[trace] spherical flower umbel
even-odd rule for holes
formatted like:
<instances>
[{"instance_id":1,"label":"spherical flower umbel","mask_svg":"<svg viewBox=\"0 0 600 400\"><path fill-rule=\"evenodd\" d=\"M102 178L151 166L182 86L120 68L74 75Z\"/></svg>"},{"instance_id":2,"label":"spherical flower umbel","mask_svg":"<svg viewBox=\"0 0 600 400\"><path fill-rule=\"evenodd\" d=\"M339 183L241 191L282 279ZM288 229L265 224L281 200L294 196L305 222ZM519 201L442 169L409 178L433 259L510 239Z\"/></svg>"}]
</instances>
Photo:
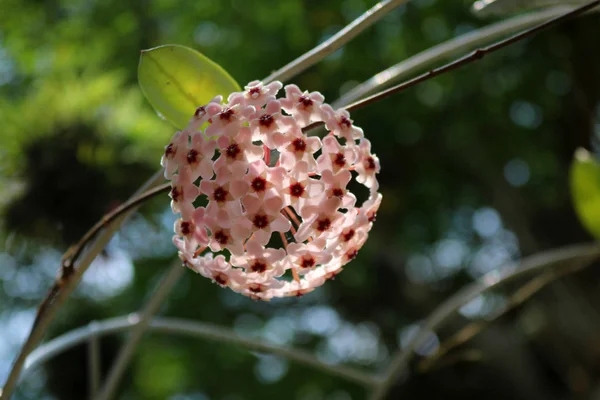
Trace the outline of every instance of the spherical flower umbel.
<instances>
[{"instance_id":1,"label":"spherical flower umbel","mask_svg":"<svg viewBox=\"0 0 600 400\"><path fill-rule=\"evenodd\" d=\"M284 87L285 97L276 97L283 86L279 81L266 85L256 80L247 85L244 92L230 94L225 105L220 95L198 108L185 129L176 133L166 147L161 163L165 169L165 177L173 182L170 194L172 211L181 214L175 225L173 241L185 266L223 286L255 299L268 300L274 297L302 296L335 276L354 258L367 239L381 201L376 175L381 166L361 128L355 127L347 110L334 110L318 92L302 92L295 84ZM369 197L360 203L347 187L353 179L369 189ZM328 132L322 139L309 135L302 129L315 122L323 122Z\"/></svg>"}]
</instances>

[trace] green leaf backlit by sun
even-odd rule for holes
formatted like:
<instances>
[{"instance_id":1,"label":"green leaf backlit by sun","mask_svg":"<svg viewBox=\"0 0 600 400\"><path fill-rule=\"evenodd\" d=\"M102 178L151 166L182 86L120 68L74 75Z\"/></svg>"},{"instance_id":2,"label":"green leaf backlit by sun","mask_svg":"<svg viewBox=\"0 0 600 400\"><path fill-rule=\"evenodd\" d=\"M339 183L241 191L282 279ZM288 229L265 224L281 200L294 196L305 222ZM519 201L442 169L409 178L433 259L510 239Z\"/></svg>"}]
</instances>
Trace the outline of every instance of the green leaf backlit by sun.
<instances>
[{"instance_id":1,"label":"green leaf backlit by sun","mask_svg":"<svg viewBox=\"0 0 600 400\"><path fill-rule=\"evenodd\" d=\"M215 96L220 94L226 98L231 92L240 91L240 87L234 79L220 66L195 50L184 46L176 45L166 45L142 51L138 71L139 83L144 94L159 115L172 123L178 128L184 128L198 106L206 104Z\"/></svg>"},{"instance_id":2,"label":"green leaf backlit by sun","mask_svg":"<svg viewBox=\"0 0 600 400\"><path fill-rule=\"evenodd\" d=\"M600 239L600 163L586 150L581 148L576 150L570 173L571 192L572 198L576 212L581 222L586 228L595 238Z\"/></svg>"}]
</instances>

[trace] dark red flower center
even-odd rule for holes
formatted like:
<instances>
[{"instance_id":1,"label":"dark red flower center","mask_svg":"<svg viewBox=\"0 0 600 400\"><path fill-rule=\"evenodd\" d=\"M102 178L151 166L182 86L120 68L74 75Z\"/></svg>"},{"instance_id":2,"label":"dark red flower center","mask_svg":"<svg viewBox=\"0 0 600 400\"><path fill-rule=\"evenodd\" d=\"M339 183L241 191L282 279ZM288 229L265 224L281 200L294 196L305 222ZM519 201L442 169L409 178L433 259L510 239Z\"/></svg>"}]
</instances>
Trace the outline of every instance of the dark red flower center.
<instances>
[{"instance_id":1,"label":"dark red flower center","mask_svg":"<svg viewBox=\"0 0 600 400\"><path fill-rule=\"evenodd\" d=\"M348 242L349 241L353 238L355 234L355 230L353 229L351 229L345 233L342 234L342 239L343 237L344 242Z\"/></svg>"},{"instance_id":2,"label":"dark red flower center","mask_svg":"<svg viewBox=\"0 0 600 400\"><path fill-rule=\"evenodd\" d=\"M343 198L344 194L344 190L336 187L332 189L332 195L339 198Z\"/></svg>"},{"instance_id":3,"label":"dark red flower center","mask_svg":"<svg viewBox=\"0 0 600 400\"><path fill-rule=\"evenodd\" d=\"M302 107L305 109L311 108L313 105L313 100L311 99L307 96L303 95L298 100Z\"/></svg>"},{"instance_id":4,"label":"dark red flower center","mask_svg":"<svg viewBox=\"0 0 600 400\"><path fill-rule=\"evenodd\" d=\"M265 190L267 185L267 182L265 178L258 176L252 180L251 185L252 189L256 192L261 192Z\"/></svg>"},{"instance_id":5,"label":"dark red flower center","mask_svg":"<svg viewBox=\"0 0 600 400\"><path fill-rule=\"evenodd\" d=\"M345 258L349 261L355 259L358 253L358 250L356 249L352 249L347 252L346 251Z\"/></svg>"},{"instance_id":6,"label":"dark red flower center","mask_svg":"<svg viewBox=\"0 0 600 400\"><path fill-rule=\"evenodd\" d=\"M269 225L269 221L267 216L264 214L256 214L253 219L253 224L256 228L261 229L265 228Z\"/></svg>"},{"instance_id":7,"label":"dark red flower center","mask_svg":"<svg viewBox=\"0 0 600 400\"><path fill-rule=\"evenodd\" d=\"M297 182L289 186L291 196L295 197L299 197L303 195L305 191L305 189L303 185L299 182Z\"/></svg>"},{"instance_id":8,"label":"dark red flower center","mask_svg":"<svg viewBox=\"0 0 600 400\"><path fill-rule=\"evenodd\" d=\"M218 202L220 203L226 201L228 194L229 194L227 190L226 190L222 187L218 187L214 190L213 195L213 199Z\"/></svg>"},{"instance_id":9,"label":"dark red flower center","mask_svg":"<svg viewBox=\"0 0 600 400\"><path fill-rule=\"evenodd\" d=\"M198 155L199 155L198 151L194 149L190 149L188 152L187 156L187 160L188 164L195 164L198 160Z\"/></svg>"},{"instance_id":10,"label":"dark red flower center","mask_svg":"<svg viewBox=\"0 0 600 400\"><path fill-rule=\"evenodd\" d=\"M333 164L341 168L345 166L346 164L346 159L344 154L340 152L336 154L335 154L333 158Z\"/></svg>"},{"instance_id":11,"label":"dark red flower center","mask_svg":"<svg viewBox=\"0 0 600 400\"><path fill-rule=\"evenodd\" d=\"M259 125L268 128L274 123L274 119L272 115L268 114L264 114L266 115L262 115L259 119Z\"/></svg>"},{"instance_id":12,"label":"dark red flower center","mask_svg":"<svg viewBox=\"0 0 600 400\"><path fill-rule=\"evenodd\" d=\"M226 155L228 158L235 159L240 155L241 151L238 144L234 143L230 145L229 145L226 150Z\"/></svg>"},{"instance_id":13,"label":"dark red flower center","mask_svg":"<svg viewBox=\"0 0 600 400\"><path fill-rule=\"evenodd\" d=\"M219 244L224 245L228 243L229 241L229 236L226 232L222 230L219 230L214 233L214 240L218 242Z\"/></svg>"},{"instance_id":14,"label":"dark red flower center","mask_svg":"<svg viewBox=\"0 0 600 400\"><path fill-rule=\"evenodd\" d=\"M227 275L221 272L218 272L213 275L213 277L214 281L218 283L218 284L222 286L226 286L229 280Z\"/></svg>"},{"instance_id":15,"label":"dark red flower center","mask_svg":"<svg viewBox=\"0 0 600 400\"><path fill-rule=\"evenodd\" d=\"M312 268L314 267L316 263L314 258L311 256L306 257L302 258L301 265L302 268Z\"/></svg>"},{"instance_id":16,"label":"dark red flower center","mask_svg":"<svg viewBox=\"0 0 600 400\"><path fill-rule=\"evenodd\" d=\"M224 121L230 122L234 114L234 110L230 108L226 108L219 114L219 118Z\"/></svg>"},{"instance_id":17,"label":"dark red flower center","mask_svg":"<svg viewBox=\"0 0 600 400\"><path fill-rule=\"evenodd\" d=\"M376 219L376 212L374 211L369 211L367 214L368 221L370 222L374 222Z\"/></svg>"},{"instance_id":18,"label":"dark red flower center","mask_svg":"<svg viewBox=\"0 0 600 400\"><path fill-rule=\"evenodd\" d=\"M203 106L201 106L197 108L194 114L194 116L199 117L199 116L203 116L205 113L205 107Z\"/></svg>"},{"instance_id":19,"label":"dark red flower center","mask_svg":"<svg viewBox=\"0 0 600 400\"><path fill-rule=\"evenodd\" d=\"M253 264L250 266L250 270L253 272L263 273L264 272L267 270L267 264L259 260L255 260Z\"/></svg>"},{"instance_id":20,"label":"dark red flower center","mask_svg":"<svg viewBox=\"0 0 600 400\"><path fill-rule=\"evenodd\" d=\"M373 157L370 156L364 161L365 169L370 170L374 170L376 169L376 165L375 161Z\"/></svg>"},{"instance_id":21,"label":"dark red flower center","mask_svg":"<svg viewBox=\"0 0 600 400\"><path fill-rule=\"evenodd\" d=\"M306 149L306 142L301 138L297 138L291 142L295 152L304 152Z\"/></svg>"},{"instance_id":22,"label":"dark red flower center","mask_svg":"<svg viewBox=\"0 0 600 400\"><path fill-rule=\"evenodd\" d=\"M181 193L180 189L176 186L173 186L170 193L171 197L174 202L178 202L180 199Z\"/></svg>"},{"instance_id":23,"label":"dark red flower center","mask_svg":"<svg viewBox=\"0 0 600 400\"><path fill-rule=\"evenodd\" d=\"M321 232L328 230L331 226L331 221L328 217L324 217L317 220L316 229Z\"/></svg>"},{"instance_id":24,"label":"dark red flower center","mask_svg":"<svg viewBox=\"0 0 600 400\"><path fill-rule=\"evenodd\" d=\"M352 123L346 116L342 116L339 121L339 126L343 129L347 129L351 127Z\"/></svg>"},{"instance_id":25,"label":"dark red flower center","mask_svg":"<svg viewBox=\"0 0 600 400\"><path fill-rule=\"evenodd\" d=\"M173 157L174 156L176 152L176 148L173 143L170 143L165 149L165 157L169 159Z\"/></svg>"},{"instance_id":26,"label":"dark red flower center","mask_svg":"<svg viewBox=\"0 0 600 400\"><path fill-rule=\"evenodd\" d=\"M181 224L181 233L186 236L190 235L192 233L193 229L193 223L189 221L182 221Z\"/></svg>"},{"instance_id":27,"label":"dark red flower center","mask_svg":"<svg viewBox=\"0 0 600 400\"><path fill-rule=\"evenodd\" d=\"M248 285L248 289L252 292L255 293L260 293L264 291L265 290L265 286L261 284L255 283Z\"/></svg>"},{"instance_id":28,"label":"dark red flower center","mask_svg":"<svg viewBox=\"0 0 600 400\"><path fill-rule=\"evenodd\" d=\"M253 87L249 89L248 93L250 96L250 97L254 98L259 97L255 95L261 95L261 88L259 87Z\"/></svg>"}]
</instances>

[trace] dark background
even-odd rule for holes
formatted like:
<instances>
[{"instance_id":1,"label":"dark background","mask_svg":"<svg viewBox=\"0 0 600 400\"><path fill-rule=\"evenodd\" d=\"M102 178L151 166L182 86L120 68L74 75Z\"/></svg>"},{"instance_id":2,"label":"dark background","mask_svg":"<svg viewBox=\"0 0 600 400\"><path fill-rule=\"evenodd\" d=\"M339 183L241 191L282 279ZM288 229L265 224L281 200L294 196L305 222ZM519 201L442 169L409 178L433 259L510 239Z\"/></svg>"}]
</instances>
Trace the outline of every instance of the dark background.
<instances>
[{"instance_id":1,"label":"dark background","mask_svg":"<svg viewBox=\"0 0 600 400\"><path fill-rule=\"evenodd\" d=\"M436 306L466 284L517 259L545 250L591 240L575 216L569 193L568 172L576 147L591 148L597 127L600 90L600 18L595 14L573 20L462 68L353 113L381 160L380 184L384 199L368 243L340 277L301 299L258 303L225 290L188 270L164 305L160 314L224 325L239 334L310 350L327 362L353 365L368 371L384 371L392 354ZM0 381L4 380L16 353L30 327L36 308L55 276L61 254L105 213L127 199L158 167L161 154L174 129L155 115L136 84L139 50L171 42L194 47L224 67L241 85L265 76L321 42L373 5L371 1L239 1L1 0L0 15ZM600 276L593 267L551 284L427 367L416 358L409 377L390 392L392 399L600 399ZM363 399L367 394L362 387L278 358L226 344L151 333L142 341L119 393L122 399ZM176 254L170 241L173 219L166 194L150 202L121 230L89 272L52 327L52 337L93 321L123 315L139 309ZM321 91L329 101L370 76L431 46L493 21L474 18L466 1L414 0L394 11L342 49L292 80L304 89ZM23 381L17 399L84 399L87 393L86 346L79 346L54 359ZM472 321L480 321L504 306L518 285L512 285L484 294L464 308L430 342L430 352ZM106 369L124 337L116 334L101 340L103 365Z\"/></svg>"}]
</instances>

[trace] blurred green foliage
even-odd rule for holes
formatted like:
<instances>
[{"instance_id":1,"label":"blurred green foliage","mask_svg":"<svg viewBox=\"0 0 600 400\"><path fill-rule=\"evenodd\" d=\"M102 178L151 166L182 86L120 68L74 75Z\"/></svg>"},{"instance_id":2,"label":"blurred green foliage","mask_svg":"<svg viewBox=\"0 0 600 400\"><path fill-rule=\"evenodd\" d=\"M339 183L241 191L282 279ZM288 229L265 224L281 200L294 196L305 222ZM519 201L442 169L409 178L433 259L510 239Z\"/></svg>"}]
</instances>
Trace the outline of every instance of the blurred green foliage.
<instances>
[{"instance_id":1,"label":"blurred green foliage","mask_svg":"<svg viewBox=\"0 0 600 400\"><path fill-rule=\"evenodd\" d=\"M576 147L591 148L600 89L599 18L596 13L571 21L457 71L435 79L353 114L354 121L364 129L383 165L380 179L384 200L369 242L339 278L301 299L257 303L224 290L188 271L161 310L162 314L225 325L239 333L311 350L329 362L350 364L372 371L382 370L417 322L458 288L505 263L542 250L591 239L576 218L569 191L569 170ZM32 318L33 311L55 275L61 253L107 211L124 200L159 166L160 155L174 129L155 114L136 85L139 51L172 42L194 48L222 66L241 84L264 77L333 34L373 5L365 0L300 1L230 1L2 0L0 16L0 221L0 282L0 381L4 376ZM549 287L497 322L431 371L418 373L395 388L389 398L431 398L542 399L587 398L598 391L600 368L598 273L594 268ZM124 399L237 399L278 398L344 400L365 398L363 388L282 360L227 345L156 334L144 339L118 397ZM94 320L134 312L146 300L174 254L170 240L173 220L166 197L152 201L127 225L88 272L78 292L60 313L53 336ZM348 45L293 80L303 89L321 91L330 100L381 70L435 44L490 22L477 19L468 12L470 2L415 0L393 12ZM17 399L80 399L86 397L86 346L79 346L48 363L46 368L23 382ZM436 340L443 342L464 323L492 314L506 299L508 291L498 290L468 305ZM102 341L103 370L118 351L121 335ZM461 361L461 350L480 350L480 361Z\"/></svg>"}]
</instances>

